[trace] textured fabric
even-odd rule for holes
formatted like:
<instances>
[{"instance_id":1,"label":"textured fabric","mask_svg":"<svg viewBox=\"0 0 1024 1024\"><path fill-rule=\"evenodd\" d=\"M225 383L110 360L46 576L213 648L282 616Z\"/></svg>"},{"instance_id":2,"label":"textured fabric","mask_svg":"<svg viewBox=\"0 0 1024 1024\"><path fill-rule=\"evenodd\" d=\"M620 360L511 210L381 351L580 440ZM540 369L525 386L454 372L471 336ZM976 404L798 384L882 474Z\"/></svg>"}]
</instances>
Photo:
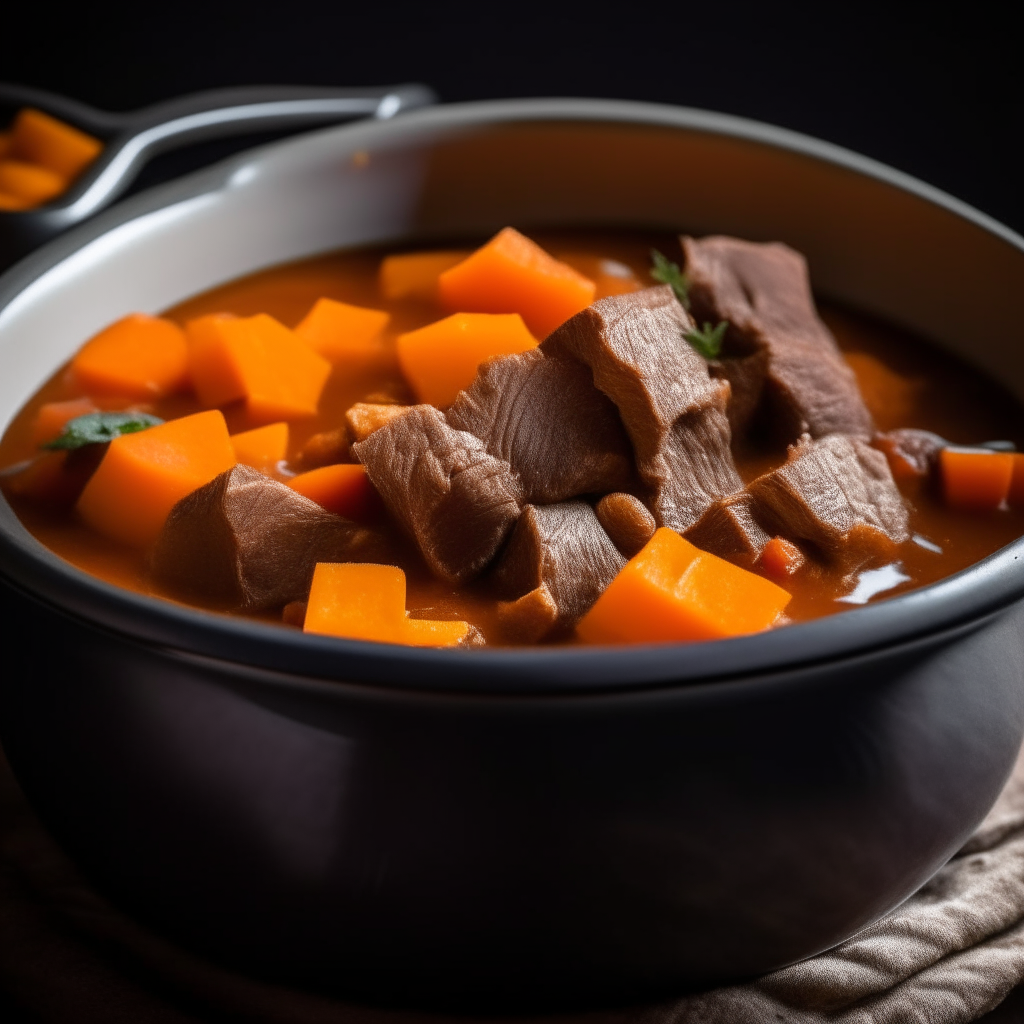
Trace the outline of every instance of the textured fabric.
<instances>
[{"instance_id":1,"label":"textured fabric","mask_svg":"<svg viewBox=\"0 0 1024 1024\"><path fill-rule=\"evenodd\" d=\"M546 1019L543 1024L955 1024L979 1019L1024 978L1024 756L994 808L964 848L926 887L887 917L834 950L746 985L721 989L667 1004ZM258 1024L445 1024L445 1017L356 1007L263 984L219 970L166 943L113 910L87 886L31 814L0 757L0 990L36 1020L60 1024L208 1024L217 1020Z\"/></svg>"}]
</instances>

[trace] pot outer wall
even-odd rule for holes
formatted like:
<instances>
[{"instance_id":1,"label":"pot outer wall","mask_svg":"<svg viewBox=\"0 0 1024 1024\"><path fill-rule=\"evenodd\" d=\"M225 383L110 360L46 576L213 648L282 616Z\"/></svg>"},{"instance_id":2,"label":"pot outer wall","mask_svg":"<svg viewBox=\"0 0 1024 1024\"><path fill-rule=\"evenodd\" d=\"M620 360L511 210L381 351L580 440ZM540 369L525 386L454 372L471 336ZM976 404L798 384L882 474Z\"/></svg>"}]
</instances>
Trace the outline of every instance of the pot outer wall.
<instances>
[{"instance_id":1,"label":"pot outer wall","mask_svg":"<svg viewBox=\"0 0 1024 1024\"><path fill-rule=\"evenodd\" d=\"M126 911L197 951L245 972L379 1002L454 1008L555 1008L654 998L758 974L819 952L864 926L914 891L956 850L995 799L1024 736L1023 603L966 627L865 656L744 680L576 697L471 697L309 681L141 645L72 618L7 586L0 586L0 614L20 639L0 683L1 740L36 809L95 883Z\"/></svg>"}]
</instances>

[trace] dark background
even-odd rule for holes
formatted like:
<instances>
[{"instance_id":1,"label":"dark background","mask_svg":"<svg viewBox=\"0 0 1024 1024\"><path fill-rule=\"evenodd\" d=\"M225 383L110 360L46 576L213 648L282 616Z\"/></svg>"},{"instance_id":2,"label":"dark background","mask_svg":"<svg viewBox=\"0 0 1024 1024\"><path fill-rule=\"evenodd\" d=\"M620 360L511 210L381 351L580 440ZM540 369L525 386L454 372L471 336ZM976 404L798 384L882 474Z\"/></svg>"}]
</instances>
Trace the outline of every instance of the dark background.
<instances>
[{"instance_id":1,"label":"dark background","mask_svg":"<svg viewBox=\"0 0 1024 1024\"><path fill-rule=\"evenodd\" d=\"M368 85L417 80L431 84L445 101L518 96L559 95L629 98L699 106L769 121L847 146L922 178L1024 231L1024 159L1018 137L1024 129L1021 38L1011 25L1011 4L998 14L977 3L925 8L915 17L892 5L697 3L692 0L606 0L605 5L525 2L445 4L432 0L418 4L365 0L357 4L293 0L269 5L174 1L146 6L20 4L5 13L0 78L41 86L111 109L130 108L187 91L245 82ZM192 162L224 152L208 146Z\"/></svg>"}]
</instances>

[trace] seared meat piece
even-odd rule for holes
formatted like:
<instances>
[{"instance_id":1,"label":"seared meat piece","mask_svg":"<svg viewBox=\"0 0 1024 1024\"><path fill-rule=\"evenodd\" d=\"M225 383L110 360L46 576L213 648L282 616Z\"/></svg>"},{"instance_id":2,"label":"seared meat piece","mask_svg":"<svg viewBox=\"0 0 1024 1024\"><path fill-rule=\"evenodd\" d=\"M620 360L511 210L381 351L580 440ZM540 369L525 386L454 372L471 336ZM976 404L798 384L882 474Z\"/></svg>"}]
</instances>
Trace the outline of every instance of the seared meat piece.
<instances>
[{"instance_id":1,"label":"seared meat piece","mask_svg":"<svg viewBox=\"0 0 1024 1024\"><path fill-rule=\"evenodd\" d=\"M353 461L347 429L343 427L315 434L306 442L293 461L294 468L304 471L338 463L349 463Z\"/></svg>"},{"instance_id":2,"label":"seared meat piece","mask_svg":"<svg viewBox=\"0 0 1024 1024\"><path fill-rule=\"evenodd\" d=\"M685 532L684 536L699 548L728 559L747 568L751 567L771 538L755 519L752 511L750 494L744 491L718 501L710 506L697 522Z\"/></svg>"},{"instance_id":3,"label":"seared meat piece","mask_svg":"<svg viewBox=\"0 0 1024 1024\"><path fill-rule=\"evenodd\" d=\"M625 564L625 560L601 526L592 508L587 503L574 501L545 506L526 506L494 570L493 579L499 591L508 598L515 599L544 587L558 611L554 629L569 629L590 608L610 582ZM536 604L543 607L545 600L543 593Z\"/></svg>"},{"instance_id":4,"label":"seared meat piece","mask_svg":"<svg viewBox=\"0 0 1024 1024\"><path fill-rule=\"evenodd\" d=\"M860 439L836 433L814 441L805 435L791 450L785 464L748 484L754 516L772 533L791 539L811 541L829 559L844 566L875 557L891 558L897 545L908 539L908 513L883 454Z\"/></svg>"},{"instance_id":5,"label":"seared meat piece","mask_svg":"<svg viewBox=\"0 0 1024 1024\"><path fill-rule=\"evenodd\" d=\"M712 502L743 487L730 453L730 431L726 413L729 385L710 377L707 365L682 336L695 326L667 285L601 299L563 324L540 346L546 355L576 358L591 369L595 385L615 403L633 445L639 476L650 492L650 504L657 523L682 531L694 523Z\"/></svg>"},{"instance_id":6,"label":"seared meat piece","mask_svg":"<svg viewBox=\"0 0 1024 1024\"><path fill-rule=\"evenodd\" d=\"M926 477L935 469L941 449L949 446L949 442L940 436L928 431L911 428L893 430L875 435L871 444L885 454L894 477L898 479L909 479Z\"/></svg>"},{"instance_id":7,"label":"seared meat piece","mask_svg":"<svg viewBox=\"0 0 1024 1024\"><path fill-rule=\"evenodd\" d=\"M522 643L536 643L552 632L558 621L558 608L546 585L542 584L517 600L498 603L498 619L509 642Z\"/></svg>"},{"instance_id":8,"label":"seared meat piece","mask_svg":"<svg viewBox=\"0 0 1024 1024\"><path fill-rule=\"evenodd\" d=\"M656 530L656 524L649 510L637 497L626 493L613 493L605 496L598 502L595 511L601 525L623 555L627 558L631 558L638 553L651 538Z\"/></svg>"},{"instance_id":9,"label":"seared meat piece","mask_svg":"<svg viewBox=\"0 0 1024 1024\"><path fill-rule=\"evenodd\" d=\"M508 463L489 454L480 440L472 434L452 429L441 412L429 404L411 407L352 447L393 517L412 535L433 574L449 582L461 584L476 576L491 560L521 511L520 486Z\"/></svg>"},{"instance_id":10,"label":"seared meat piece","mask_svg":"<svg viewBox=\"0 0 1024 1024\"><path fill-rule=\"evenodd\" d=\"M179 501L172 509L157 543L153 557L153 570L159 579L181 591L249 610L276 608L306 598L316 562L386 561L386 551L379 535L328 511L290 488L241 463Z\"/></svg>"},{"instance_id":11,"label":"seared meat piece","mask_svg":"<svg viewBox=\"0 0 1024 1024\"><path fill-rule=\"evenodd\" d=\"M682 241L692 311L697 321L730 321L720 373L734 384L734 400L747 417L761 387L769 405L768 416L789 441L806 432L816 438L836 431L869 438L873 431L872 418L860 395L854 373L845 362L830 332L817 316L804 257L781 243L759 244L716 235L699 240L684 236ZM755 365L735 363L759 352L768 353L763 381L753 372Z\"/></svg>"},{"instance_id":12,"label":"seared meat piece","mask_svg":"<svg viewBox=\"0 0 1024 1024\"><path fill-rule=\"evenodd\" d=\"M615 406L594 385L590 369L575 360L551 357L537 349L491 360L481 366L474 381L445 412L451 427L472 433L482 440L490 454L506 461L521 480L524 502L548 504L589 493L603 493L627 486L633 478L632 451Z\"/></svg>"}]
</instances>

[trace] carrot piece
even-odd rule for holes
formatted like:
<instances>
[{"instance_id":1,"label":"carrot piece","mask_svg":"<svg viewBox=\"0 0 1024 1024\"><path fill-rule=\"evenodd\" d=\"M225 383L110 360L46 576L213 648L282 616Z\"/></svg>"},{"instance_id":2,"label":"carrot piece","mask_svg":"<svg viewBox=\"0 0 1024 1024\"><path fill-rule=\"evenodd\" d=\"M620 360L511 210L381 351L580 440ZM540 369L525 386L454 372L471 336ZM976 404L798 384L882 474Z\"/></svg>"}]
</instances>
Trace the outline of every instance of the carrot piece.
<instances>
[{"instance_id":1,"label":"carrot piece","mask_svg":"<svg viewBox=\"0 0 1024 1024\"><path fill-rule=\"evenodd\" d=\"M101 152L103 145L98 139L34 108L23 108L16 117L11 130L11 151L22 159L38 164L55 172L68 181L81 173Z\"/></svg>"},{"instance_id":2,"label":"carrot piece","mask_svg":"<svg viewBox=\"0 0 1024 1024\"><path fill-rule=\"evenodd\" d=\"M670 529L662 527L628 564L624 567L577 626L578 635L588 643L664 642L709 640L758 632L773 625L792 595L766 579L701 550Z\"/></svg>"},{"instance_id":3,"label":"carrot piece","mask_svg":"<svg viewBox=\"0 0 1024 1024\"><path fill-rule=\"evenodd\" d=\"M35 206L45 203L59 195L66 189L68 182L62 176L47 168L23 161L9 158L0 161L0 192L22 200L30 206Z\"/></svg>"},{"instance_id":4,"label":"carrot piece","mask_svg":"<svg viewBox=\"0 0 1024 1024\"><path fill-rule=\"evenodd\" d=\"M100 533L129 545L144 546L156 539L170 510L179 500L233 466L235 457L222 412L211 410L184 417L135 433L121 435L110 442L106 455L79 499L77 507L84 520Z\"/></svg>"},{"instance_id":5,"label":"carrot piece","mask_svg":"<svg viewBox=\"0 0 1024 1024\"><path fill-rule=\"evenodd\" d=\"M288 423L280 422L233 435L230 438L237 462L247 465L265 472L271 470L286 456L289 437Z\"/></svg>"},{"instance_id":6,"label":"carrot piece","mask_svg":"<svg viewBox=\"0 0 1024 1024\"><path fill-rule=\"evenodd\" d=\"M184 388L188 382L188 352L184 330L172 321L135 312L112 324L88 341L72 360L71 371L75 383L85 392L114 394L131 397L163 397Z\"/></svg>"},{"instance_id":7,"label":"carrot piece","mask_svg":"<svg viewBox=\"0 0 1024 1024\"><path fill-rule=\"evenodd\" d=\"M1008 498L1014 469L1014 457L1012 453L1004 453L981 449L946 447L939 454L945 502L951 507L965 510L980 511L996 509Z\"/></svg>"},{"instance_id":8,"label":"carrot piece","mask_svg":"<svg viewBox=\"0 0 1024 1024\"><path fill-rule=\"evenodd\" d=\"M293 332L266 314L240 318L225 314L214 314L190 321L186 326L191 377L200 399L207 406L217 406L244 398L249 419L258 424L315 415L322 390L331 371L331 364L302 341Z\"/></svg>"},{"instance_id":9,"label":"carrot piece","mask_svg":"<svg viewBox=\"0 0 1024 1024\"><path fill-rule=\"evenodd\" d=\"M374 357L387 352L379 338L390 320L390 313L348 304L321 297L295 329L295 334L316 352L333 363L354 358Z\"/></svg>"},{"instance_id":10,"label":"carrot piece","mask_svg":"<svg viewBox=\"0 0 1024 1024\"><path fill-rule=\"evenodd\" d=\"M522 352L538 346L519 314L458 313L419 329L402 334L397 339L399 365L420 401L442 408L452 404L459 392L473 383L479 364L491 357Z\"/></svg>"},{"instance_id":11,"label":"carrot piece","mask_svg":"<svg viewBox=\"0 0 1024 1024\"><path fill-rule=\"evenodd\" d=\"M362 465L354 463L339 463L314 469L291 478L288 483L294 490L317 503L329 511L357 521L367 521L379 510L379 499Z\"/></svg>"},{"instance_id":12,"label":"carrot piece","mask_svg":"<svg viewBox=\"0 0 1024 1024\"><path fill-rule=\"evenodd\" d=\"M428 620L409 620L405 608L406 579L402 569L386 565L345 563L318 563L315 568L303 628L305 632L355 639L425 646L449 646L459 642L470 630L467 622L435 622Z\"/></svg>"},{"instance_id":13,"label":"carrot piece","mask_svg":"<svg viewBox=\"0 0 1024 1024\"><path fill-rule=\"evenodd\" d=\"M78 398L64 401L46 403L39 408L32 426L32 440L37 445L42 445L57 438L61 433L65 425L72 419L100 411L98 406L89 398Z\"/></svg>"},{"instance_id":14,"label":"carrot piece","mask_svg":"<svg viewBox=\"0 0 1024 1024\"><path fill-rule=\"evenodd\" d=\"M506 228L465 260L440 275L438 285L441 304L449 310L489 313L520 313L531 331L541 340L567 319L588 306L593 301L596 287L593 282L566 264L556 260L533 242L512 228Z\"/></svg>"},{"instance_id":15,"label":"carrot piece","mask_svg":"<svg viewBox=\"0 0 1024 1024\"><path fill-rule=\"evenodd\" d=\"M770 575L778 577L785 577L795 572L805 561L803 554L794 544L782 537L774 537L765 545L758 559L761 568Z\"/></svg>"},{"instance_id":16,"label":"carrot piece","mask_svg":"<svg viewBox=\"0 0 1024 1024\"><path fill-rule=\"evenodd\" d=\"M1013 469L1007 501L1013 507L1024 507L1024 453L1012 453Z\"/></svg>"},{"instance_id":17,"label":"carrot piece","mask_svg":"<svg viewBox=\"0 0 1024 1024\"><path fill-rule=\"evenodd\" d=\"M468 250L452 250L391 255L382 260L379 272L379 285L382 295L389 300L412 298L430 302L438 302L438 279L443 272L466 259L470 254Z\"/></svg>"}]
</instances>

